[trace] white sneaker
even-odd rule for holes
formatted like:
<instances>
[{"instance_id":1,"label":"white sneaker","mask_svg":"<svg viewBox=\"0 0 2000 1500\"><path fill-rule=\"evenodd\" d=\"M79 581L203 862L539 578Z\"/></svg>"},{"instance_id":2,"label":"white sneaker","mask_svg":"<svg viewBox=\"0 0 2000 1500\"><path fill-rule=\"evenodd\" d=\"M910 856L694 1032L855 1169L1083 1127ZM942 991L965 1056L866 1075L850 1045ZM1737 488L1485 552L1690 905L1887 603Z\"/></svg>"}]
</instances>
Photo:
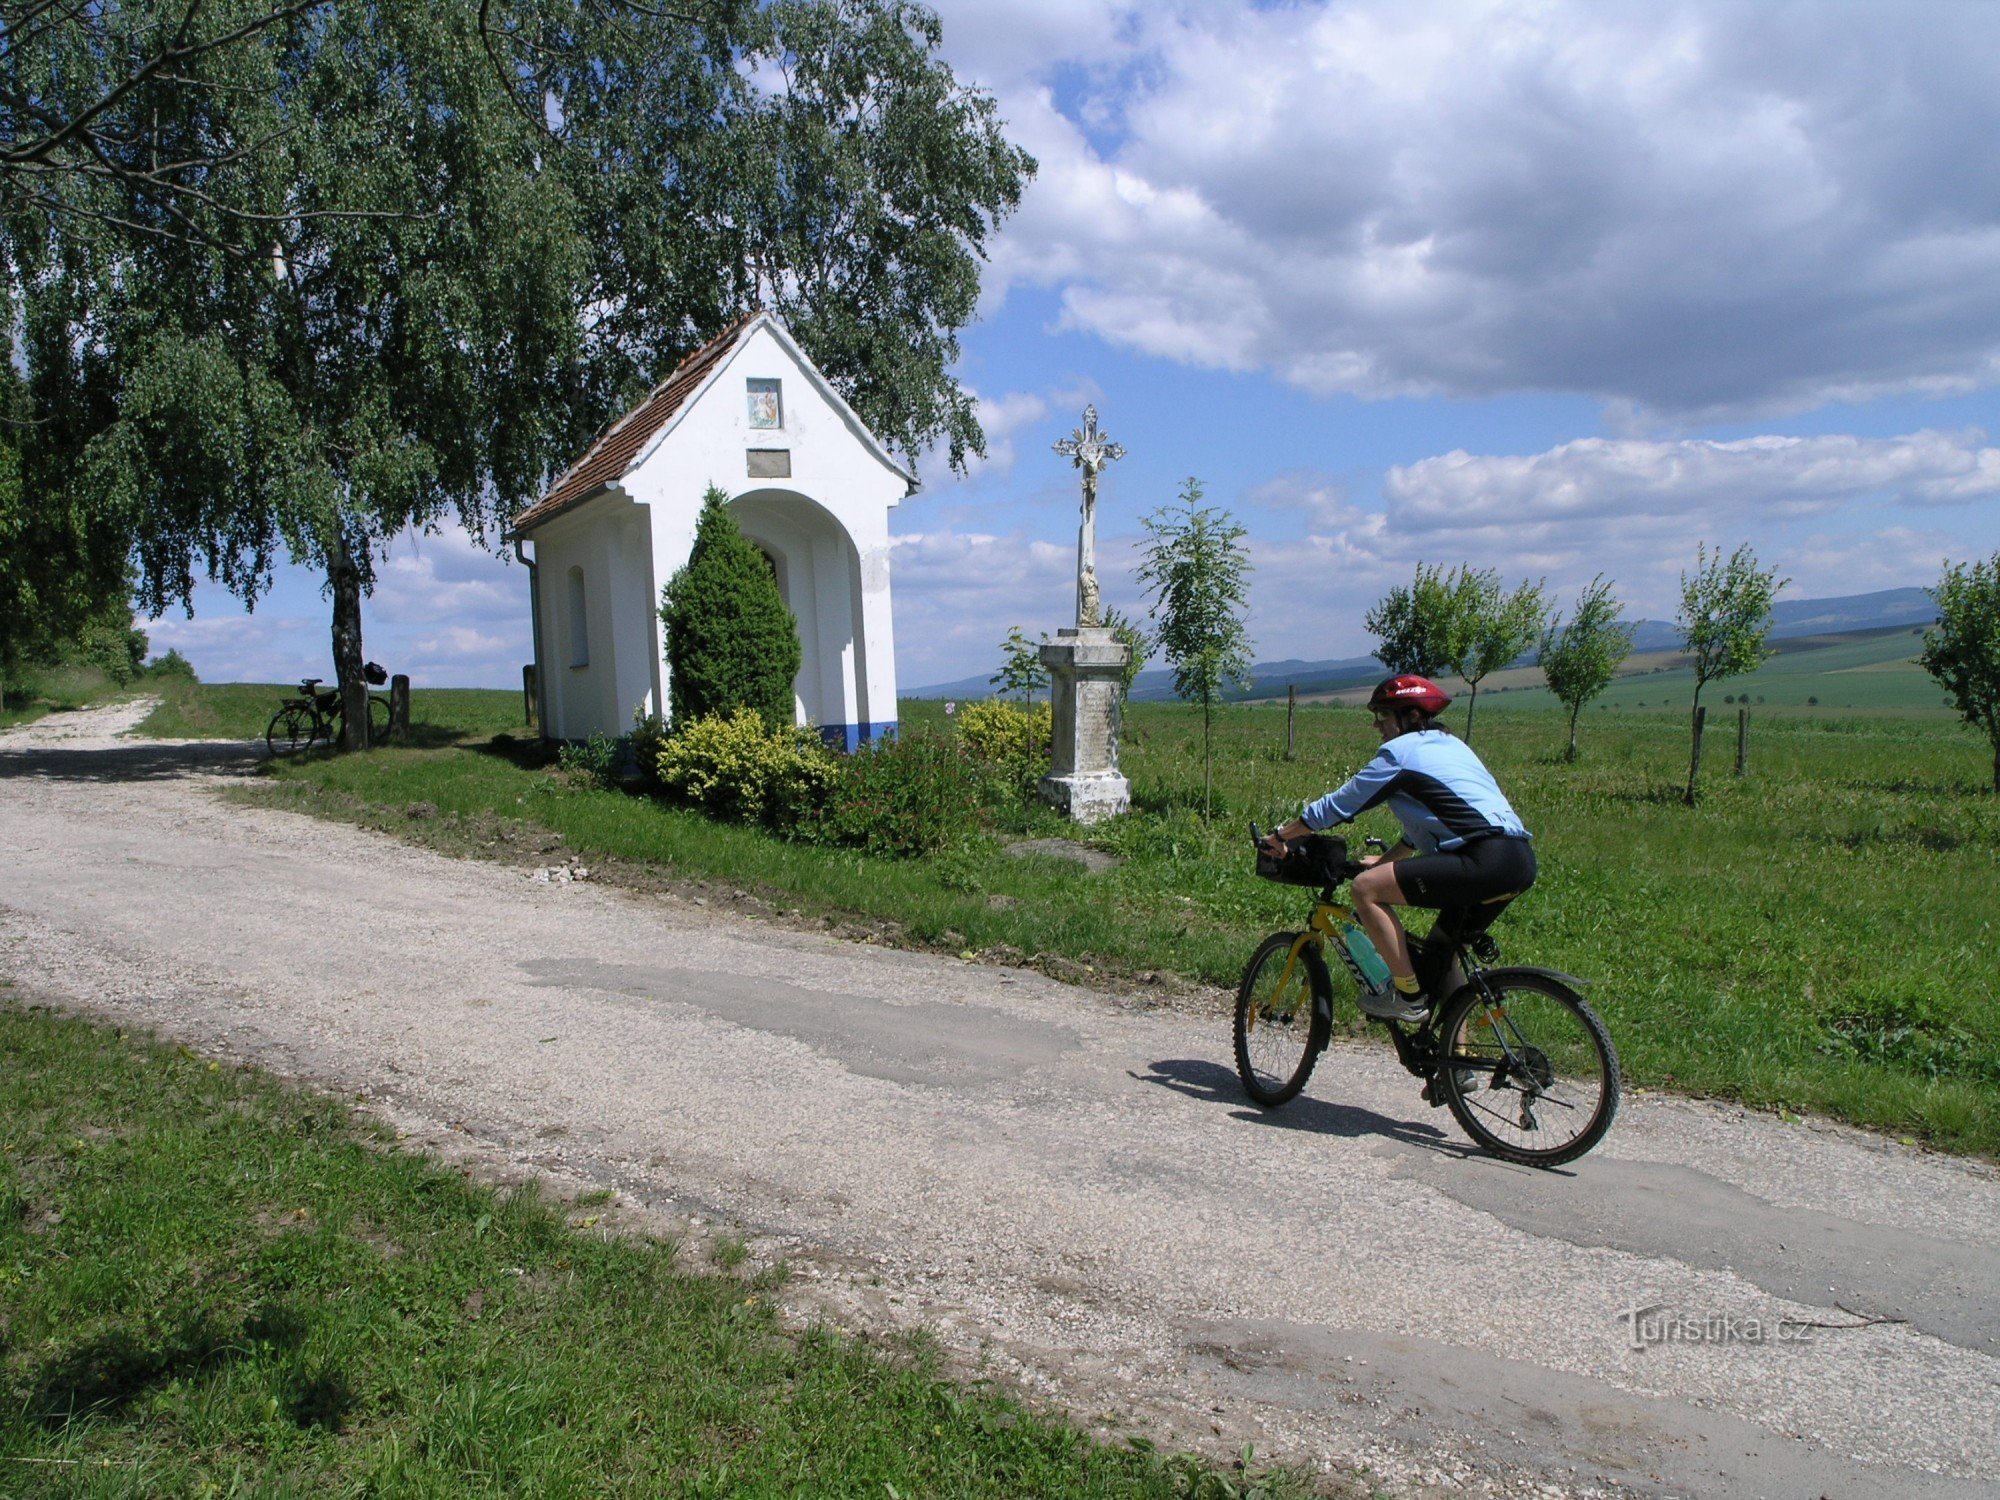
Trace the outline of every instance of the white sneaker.
<instances>
[{"instance_id":1,"label":"white sneaker","mask_svg":"<svg viewBox=\"0 0 2000 1500\"><path fill-rule=\"evenodd\" d=\"M1358 1006L1365 1014L1378 1018L1407 1023L1419 1023L1428 1018L1430 1011L1430 1000L1421 992L1409 996L1391 987L1380 991L1363 990L1358 998Z\"/></svg>"}]
</instances>

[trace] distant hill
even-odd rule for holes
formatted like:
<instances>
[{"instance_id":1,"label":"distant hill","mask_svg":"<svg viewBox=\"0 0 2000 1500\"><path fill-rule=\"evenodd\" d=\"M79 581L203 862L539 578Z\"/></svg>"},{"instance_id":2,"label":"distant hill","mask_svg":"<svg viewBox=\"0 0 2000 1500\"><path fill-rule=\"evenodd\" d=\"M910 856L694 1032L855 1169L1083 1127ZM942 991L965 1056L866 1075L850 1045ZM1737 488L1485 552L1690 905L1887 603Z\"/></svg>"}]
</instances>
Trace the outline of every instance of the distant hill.
<instances>
[{"instance_id":1,"label":"distant hill","mask_svg":"<svg viewBox=\"0 0 2000 1500\"><path fill-rule=\"evenodd\" d=\"M1781 600L1773 609L1771 640L1927 624L1935 618L1935 605L1925 589L1912 587L1822 599ZM1319 661L1288 659L1257 663L1252 669L1252 697L1281 696L1294 685L1302 695L1336 692L1370 684L1382 675L1382 667L1371 655ZM935 699L982 698L993 693L987 674L905 691L904 696ZM1633 623L1633 650L1638 653L1673 650L1680 642L1672 622L1643 619ZM1131 695L1136 702L1171 698L1170 672L1160 667L1139 673Z\"/></svg>"}]
</instances>

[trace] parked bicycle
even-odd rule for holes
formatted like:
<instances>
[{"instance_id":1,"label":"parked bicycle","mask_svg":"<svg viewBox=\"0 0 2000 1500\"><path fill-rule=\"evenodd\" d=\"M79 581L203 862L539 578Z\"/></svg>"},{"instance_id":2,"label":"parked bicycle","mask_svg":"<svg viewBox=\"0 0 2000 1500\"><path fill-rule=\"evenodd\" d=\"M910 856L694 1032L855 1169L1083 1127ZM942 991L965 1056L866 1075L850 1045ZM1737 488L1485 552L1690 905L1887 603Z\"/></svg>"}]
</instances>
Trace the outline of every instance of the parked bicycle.
<instances>
[{"instance_id":1,"label":"parked bicycle","mask_svg":"<svg viewBox=\"0 0 2000 1500\"><path fill-rule=\"evenodd\" d=\"M1550 1167L1582 1156L1603 1139L1616 1113L1622 1088L1615 1049L1604 1023L1573 988L1580 981L1550 969L1527 966L1497 967L1498 947L1486 929L1494 911L1444 912L1427 938L1411 942L1420 977L1438 1002L1422 1023L1376 1022L1387 1027L1403 1067L1426 1082L1422 1096L1431 1106L1445 1105L1472 1140L1488 1153L1513 1162ZM1234 1037L1237 1070L1250 1097L1266 1109L1283 1105L1303 1089L1336 1024L1361 1013L1355 999L1359 987L1386 983L1386 967L1335 892L1364 867L1349 860L1345 839L1317 833L1295 843L1284 861L1259 854L1259 876L1319 888L1306 931L1273 933L1259 946L1243 973L1235 1006ZM1337 977L1326 956L1329 948L1340 960Z\"/></svg>"},{"instance_id":2,"label":"parked bicycle","mask_svg":"<svg viewBox=\"0 0 2000 1500\"><path fill-rule=\"evenodd\" d=\"M321 689L322 678L301 679L299 697L283 699L266 732L267 750L273 755L286 754L339 740L344 724L344 705L338 688ZM387 737L390 720L389 701L386 695L368 694L369 744L381 743ZM387 680L386 670L371 662L364 665L363 674L367 682L378 686Z\"/></svg>"}]
</instances>

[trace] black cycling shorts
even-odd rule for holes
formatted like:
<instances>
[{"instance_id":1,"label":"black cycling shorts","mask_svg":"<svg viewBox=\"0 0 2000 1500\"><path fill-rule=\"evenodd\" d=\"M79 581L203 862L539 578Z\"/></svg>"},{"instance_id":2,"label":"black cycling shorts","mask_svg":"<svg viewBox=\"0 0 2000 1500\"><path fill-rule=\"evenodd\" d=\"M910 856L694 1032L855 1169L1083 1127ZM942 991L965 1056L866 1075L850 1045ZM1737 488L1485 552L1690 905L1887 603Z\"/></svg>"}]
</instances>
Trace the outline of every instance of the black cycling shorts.
<instances>
[{"instance_id":1,"label":"black cycling shorts","mask_svg":"<svg viewBox=\"0 0 2000 1500\"><path fill-rule=\"evenodd\" d=\"M1394 864L1397 881L1408 905L1437 909L1499 905L1532 887L1538 869L1530 840L1505 834L1480 838L1449 851L1408 857Z\"/></svg>"}]
</instances>

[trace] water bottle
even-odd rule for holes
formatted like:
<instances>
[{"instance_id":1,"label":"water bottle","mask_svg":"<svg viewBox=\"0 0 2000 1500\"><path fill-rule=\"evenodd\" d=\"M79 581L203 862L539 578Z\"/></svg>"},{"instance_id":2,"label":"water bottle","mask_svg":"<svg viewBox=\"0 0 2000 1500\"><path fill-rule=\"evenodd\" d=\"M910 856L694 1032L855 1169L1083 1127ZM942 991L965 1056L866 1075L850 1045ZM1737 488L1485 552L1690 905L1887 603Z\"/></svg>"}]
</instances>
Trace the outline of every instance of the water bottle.
<instances>
[{"instance_id":1,"label":"water bottle","mask_svg":"<svg viewBox=\"0 0 2000 1500\"><path fill-rule=\"evenodd\" d=\"M1350 955L1359 969L1368 988L1372 991L1383 991L1392 981L1388 966L1367 934L1350 920L1341 926L1341 935Z\"/></svg>"}]
</instances>

